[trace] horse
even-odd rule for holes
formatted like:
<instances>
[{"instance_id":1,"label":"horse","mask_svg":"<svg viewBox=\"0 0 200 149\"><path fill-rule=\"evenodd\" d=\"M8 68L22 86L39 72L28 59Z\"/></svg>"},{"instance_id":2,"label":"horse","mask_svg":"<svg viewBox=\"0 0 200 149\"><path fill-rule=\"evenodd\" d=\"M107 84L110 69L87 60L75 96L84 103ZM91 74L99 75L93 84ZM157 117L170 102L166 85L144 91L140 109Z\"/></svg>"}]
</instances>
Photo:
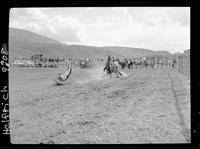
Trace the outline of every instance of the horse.
<instances>
[{"instance_id":1,"label":"horse","mask_svg":"<svg viewBox=\"0 0 200 149\"><path fill-rule=\"evenodd\" d=\"M146 60L144 60L143 59L142 64L143 69L144 67L147 68L149 64L150 63Z\"/></svg>"},{"instance_id":2,"label":"horse","mask_svg":"<svg viewBox=\"0 0 200 149\"><path fill-rule=\"evenodd\" d=\"M115 60L114 60L110 57L108 55L108 60L105 67L104 67L103 71L104 71L108 72L106 73L110 75L113 73L114 73L118 76L116 77L123 76L119 71L118 69L119 65L119 63Z\"/></svg>"},{"instance_id":3,"label":"horse","mask_svg":"<svg viewBox=\"0 0 200 149\"><path fill-rule=\"evenodd\" d=\"M81 59L79 62L80 68L86 68L87 64L88 64L88 60L84 59Z\"/></svg>"},{"instance_id":4,"label":"horse","mask_svg":"<svg viewBox=\"0 0 200 149\"><path fill-rule=\"evenodd\" d=\"M110 63L110 68L111 74L114 73L118 76L116 77L123 76L122 73L120 73L118 69L119 65L117 61L114 61Z\"/></svg>"},{"instance_id":5,"label":"horse","mask_svg":"<svg viewBox=\"0 0 200 149\"><path fill-rule=\"evenodd\" d=\"M127 65L129 69L133 69L134 62L132 60L128 61L128 64Z\"/></svg>"},{"instance_id":6,"label":"horse","mask_svg":"<svg viewBox=\"0 0 200 149\"><path fill-rule=\"evenodd\" d=\"M86 63L84 61L80 61L79 65L80 63L80 68L85 68L86 67Z\"/></svg>"},{"instance_id":7,"label":"horse","mask_svg":"<svg viewBox=\"0 0 200 149\"><path fill-rule=\"evenodd\" d=\"M151 59L150 62L150 67L153 68L155 67L156 61L153 59Z\"/></svg>"},{"instance_id":8,"label":"horse","mask_svg":"<svg viewBox=\"0 0 200 149\"><path fill-rule=\"evenodd\" d=\"M142 68L143 62L142 64L142 60L138 60L140 61L136 60L132 62L134 63L132 64L134 64L137 70L138 66L141 66Z\"/></svg>"},{"instance_id":9,"label":"horse","mask_svg":"<svg viewBox=\"0 0 200 149\"><path fill-rule=\"evenodd\" d=\"M120 61L118 61L118 64L122 67L120 68L124 69L126 65L126 62Z\"/></svg>"}]
</instances>

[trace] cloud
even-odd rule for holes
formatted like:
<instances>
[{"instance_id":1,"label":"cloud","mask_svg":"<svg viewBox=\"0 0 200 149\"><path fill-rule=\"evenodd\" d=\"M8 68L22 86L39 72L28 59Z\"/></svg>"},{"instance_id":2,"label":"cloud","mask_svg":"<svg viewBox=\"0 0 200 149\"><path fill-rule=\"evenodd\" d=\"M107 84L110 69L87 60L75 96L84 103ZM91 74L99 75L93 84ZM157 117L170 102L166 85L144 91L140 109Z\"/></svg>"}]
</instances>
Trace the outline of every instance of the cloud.
<instances>
[{"instance_id":1,"label":"cloud","mask_svg":"<svg viewBox=\"0 0 200 149\"><path fill-rule=\"evenodd\" d=\"M29 30L66 43L76 43L99 46L110 45L130 46L158 50L164 50L175 51L180 49L184 50L190 47L190 7L113 7L99 8L93 7L85 7L83 8L17 8L11 9L10 18L10 26Z\"/></svg>"},{"instance_id":2,"label":"cloud","mask_svg":"<svg viewBox=\"0 0 200 149\"><path fill-rule=\"evenodd\" d=\"M84 24L77 19L78 18L68 17L57 16L48 21L48 28L54 33L56 33L56 36L60 36L62 38L66 38L70 41L78 40L77 41L85 40L87 36L86 31ZM73 38L69 39L68 37L68 35ZM73 33L73 36L72 35Z\"/></svg>"},{"instance_id":3,"label":"cloud","mask_svg":"<svg viewBox=\"0 0 200 149\"><path fill-rule=\"evenodd\" d=\"M113 7L114 12L122 14L127 14L128 10L128 7Z\"/></svg>"},{"instance_id":4,"label":"cloud","mask_svg":"<svg viewBox=\"0 0 200 149\"><path fill-rule=\"evenodd\" d=\"M127 13L127 9L116 9L115 7L115 11L121 12L125 16L129 16L129 18L122 21L119 17L120 21L116 23L111 26L108 22L104 21L103 24L108 24L109 28L98 28L98 32L94 33L99 37L92 39L100 40L105 39L105 43L112 43L115 45L122 45L153 49L156 50L169 50L173 52L178 50L183 49L189 48L190 42L190 27L188 23L186 26L183 26L183 22L188 22L188 17L184 17L186 13L189 17L189 8L183 9L176 9L168 8L163 10L163 8L159 8L159 10L150 8L145 13L144 9L140 8L143 12L142 11L140 16L139 13L137 17L132 17L134 16ZM178 10L181 14L177 15L176 14ZM132 13L135 14L136 12Z\"/></svg>"},{"instance_id":5,"label":"cloud","mask_svg":"<svg viewBox=\"0 0 200 149\"><path fill-rule=\"evenodd\" d=\"M96 21L92 23L89 25L89 26L93 28L105 28L114 27L112 26L116 25L116 23L110 22Z\"/></svg>"},{"instance_id":6,"label":"cloud","mask_svg":"<svg viewBox=\"0 0 200 149\"><path fill-rule=\"evenodd\" d=\"M11 17L12 19L16 19L16 18L22 21L34 20L35 21L43 20L46 19L44 20L48 19L48 16L44 14L41 10L42 9L34 8L12 8L10 11Z\"/></svg>"},{"instance_id":7,"label":"cloud","mask_svg":"<svg viewBox=\"0 0 200 149\"><path fill-rule=\"evenodd\" d=\"M14 20L10 22L9 26L12 27L23 29L30 30L34 32L40 32L40 28L38 24L34 23L25 23L27 24L21 23L21 22L17 20Z\"/></svg>"},{"instance_id":8,"label":"cloud","mask_svg":"<svg viewBox=\"0 0 200 149\"><path fill-rule=\"evenodd\" d=\"M12 27L20 28L29 30L35 32L40 32L42 30L42 26L47 19L48 21L48 16L43 13L42 12L40 9L34 8L22 8L18 9L16 8L12 8L10 11L10 21L9 26Z\"/></svg>"},{"instance_id":9,"label":"cloud","mask_svg":"<svg viewBox=\"0 0 200 149\"><path fill-rule=\"evenodd\" d=\"M157 19L163 20L171 22L178 23L181 25L189 25L190 23L190 7L156 7L135 7L137 8L133 9L130 10L132 14L135 14L134 17L135 18L134 21L141 22L148 19L156 20Z\"/></svg>"},{"instance_id":10,"label":"cloud","mask_svg":"<svg viewBox=\"0 0 200 149\"><path fill-rule=\"evenodd\" d=\"M188 26L182 27L178 22L174 22L170 20L168 20L164 18L147 18L147 19L137 22L132 21L126 22L120 22L117 24L110 24L107 22L103 22L104 26L109 26L109 28L105 27L102 27L101 22L99 25L98 30L95 29L90 32L91 35L89 35L91 43L99 43L103 44L102 40L103 42L104 40L104 45L110 45L129 46L152 49L153 50L169 50L172 52L176 52L177 50L186 49L190 44L190 29ZM94 31L96 31L94 36Z\"/></svg>"},{"instance_id":11,"label":"cloud","mask_svg":"<svg viewBox=\"0 0 200 149\"><path fill-rule=\"evenodd\" d=\"M55 39L62 41L70 41L68 42L75 41L81 41L86 39L86 31L83 23L80 22L79 19L72 17L65 17L57 15L51 17L42 12L44 11L42 10L48 10L43 8L39 9L35 8L22 8L18 9L11 9L10 16L10 27L15 27L17 28L26 29L33 32L48 36Z\"/></svg>"}]
</instances>

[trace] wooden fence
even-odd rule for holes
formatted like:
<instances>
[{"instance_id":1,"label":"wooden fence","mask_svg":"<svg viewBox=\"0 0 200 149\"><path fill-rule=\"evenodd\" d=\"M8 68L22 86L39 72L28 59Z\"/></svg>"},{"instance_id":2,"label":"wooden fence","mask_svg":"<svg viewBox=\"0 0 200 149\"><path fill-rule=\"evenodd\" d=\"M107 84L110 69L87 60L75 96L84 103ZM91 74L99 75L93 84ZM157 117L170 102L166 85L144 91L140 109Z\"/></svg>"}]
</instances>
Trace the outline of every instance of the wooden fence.
<instances>
[{"instance_id":1,"label":"wooden fence","mask_svg":"<svg viewBox=\"0 0 200 149\"><path fill-rule=\"evenodd\" d=\"M183 75L187 77L189 80L190 78L190 54L182 54L178 56L177 59L177 68L178 72L179 72Z\"/></svg>"}]
</instances>

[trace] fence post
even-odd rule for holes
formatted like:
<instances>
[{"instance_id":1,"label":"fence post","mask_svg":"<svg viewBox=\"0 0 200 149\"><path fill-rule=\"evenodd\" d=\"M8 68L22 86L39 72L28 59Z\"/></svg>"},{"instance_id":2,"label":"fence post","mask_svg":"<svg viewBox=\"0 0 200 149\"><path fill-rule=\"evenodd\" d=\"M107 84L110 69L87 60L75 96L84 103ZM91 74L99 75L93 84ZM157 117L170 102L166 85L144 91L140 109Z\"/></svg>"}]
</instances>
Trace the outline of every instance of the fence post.
<instances>
[{"instance_id":1,"label":"fence post","mask_svg":"<svg viewBox=\"0 0 200 149\"><path fill-rule=\"evenodd\" d=\"M190 79L190 54L180 54L182 55L178 55L177 58L177 71L186 77L188 78L186 79Z\"/></svg>"}]
</instances>

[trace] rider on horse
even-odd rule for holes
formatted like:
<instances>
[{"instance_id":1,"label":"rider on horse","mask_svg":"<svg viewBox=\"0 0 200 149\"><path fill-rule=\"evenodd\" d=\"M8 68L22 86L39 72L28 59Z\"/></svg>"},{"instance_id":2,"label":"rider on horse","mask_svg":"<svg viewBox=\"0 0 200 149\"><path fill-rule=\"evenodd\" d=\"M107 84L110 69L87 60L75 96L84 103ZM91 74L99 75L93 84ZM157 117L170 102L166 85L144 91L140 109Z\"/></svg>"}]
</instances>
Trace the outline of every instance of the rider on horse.
<instances>
[{"instance_id":1,"label":"rider on horse","mask_svg":"<svg viewBox=\"0 0 200 149\"><path fill-rule=\"evenodd\" d=\"M122 75L119 71L118 69L119 65L117 61L117 59L116 61L113 57L112 59L111 56L108 56L108 59L106 65L103 70L105 71L106 69L107 74L111 74L114 73L118 75L118 74L122 76Z\"/></svg>"}]
</instances>

